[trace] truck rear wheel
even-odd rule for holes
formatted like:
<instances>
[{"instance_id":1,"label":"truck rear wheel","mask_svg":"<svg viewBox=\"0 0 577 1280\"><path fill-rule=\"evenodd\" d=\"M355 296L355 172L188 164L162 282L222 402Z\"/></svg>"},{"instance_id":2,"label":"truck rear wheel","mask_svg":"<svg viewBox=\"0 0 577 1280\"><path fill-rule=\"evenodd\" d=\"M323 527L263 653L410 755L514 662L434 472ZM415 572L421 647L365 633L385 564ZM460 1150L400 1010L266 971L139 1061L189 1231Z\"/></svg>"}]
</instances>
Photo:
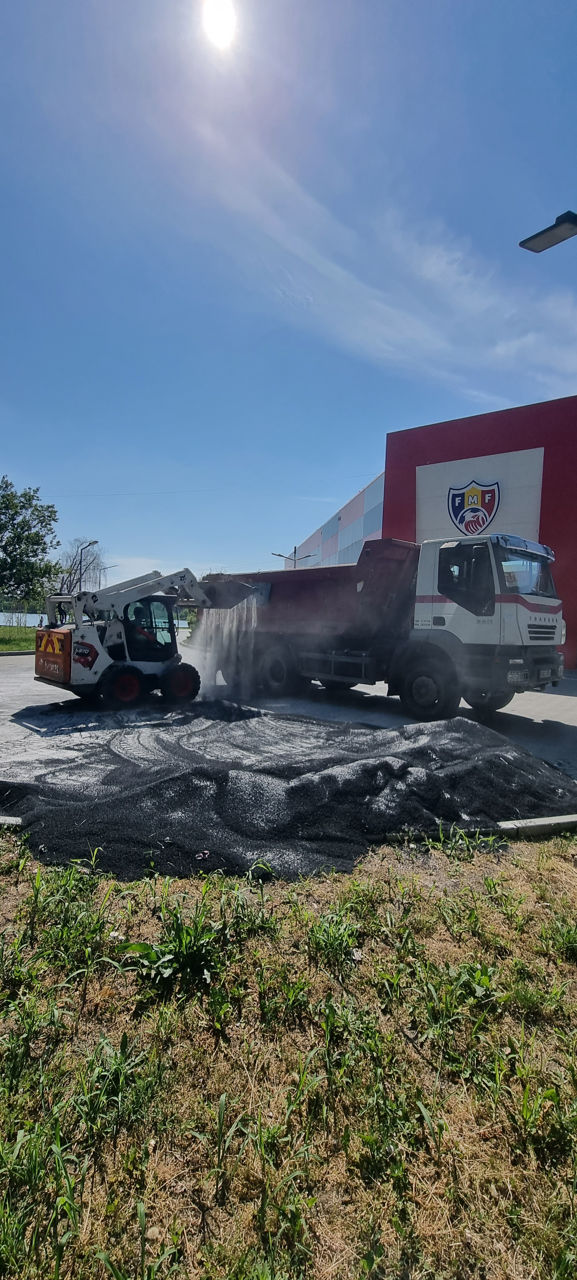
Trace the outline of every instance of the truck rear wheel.
<instances>
[{"instance_id":1,"label":"truck rear wheel","mask_svg":"<svg viewBox=\"0 0 577 1280\"><path fill-rule=\"evenodd\" d=\"M163 677L160 685L162 694L167 701L176 702L187 702L192 701L197 697L201 683L199 673L191 664L182 663L169 669Z\"/></svg>"},{"instance_id":2,"label":"truck rear wheel","mask_svg":"<svg viewBox=\"0 0 577 1280\"><path fill-rule=\"evenodd\" d=\"M110 708L128 707L134 705L141 698L143 691L143 683L140 671L134 666L111 665L106 671L101 679L99 689L104 705Z\"/></svg>"},{"instance_id":3,"label":"truck rear wheel","mask_svg":"<svg viewBox=\"0 0 577 1280\"><path fill-rule=\"evenodd\" d=\"M258 672L258 682L262 690L270 696L287 696L296 692L299 678L290 651L282 645L273 645L265 651L261 659Z\"/></svg>"},{"instance_id":4,"label":"truck rear wheel","mask_svg":"<svg viewBox=\"0 0 577 1280\"><path fill-rule=\"evenodd\" d=\"M425 657L412 661L402 676L400 694L403 708L410 716L419 721L428 721L451 718L456 715L460 704L461 692L455 670L448 663Z\"/></svg>"},{"instance_id":5,"label":"truck rear wheel","mask_svg":"<svg viewBox=\"0 0 577 1280\"><path fill-rule=\"evenodd\" d=\"M470 707L474 710L489 715L507 706L515 696L513 691L508 693L498 694L482 693L475 696L471 696L465 695L465 700Z\"/></svg>"}]
</instances>

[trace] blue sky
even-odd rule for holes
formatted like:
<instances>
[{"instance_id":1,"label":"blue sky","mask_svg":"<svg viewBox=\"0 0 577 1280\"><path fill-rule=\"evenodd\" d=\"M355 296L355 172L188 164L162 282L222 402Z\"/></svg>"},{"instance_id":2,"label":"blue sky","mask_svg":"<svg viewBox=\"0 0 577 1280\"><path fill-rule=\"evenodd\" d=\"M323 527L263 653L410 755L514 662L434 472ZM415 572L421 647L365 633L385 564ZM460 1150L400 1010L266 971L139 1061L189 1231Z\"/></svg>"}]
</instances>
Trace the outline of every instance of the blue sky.
<instances>
[{"instance_id":1,"label":"blue sky","mask_svg":"<svg viewBox=\"0 0 577 1280\"><path fill-rule=\"evenodd\" d=\"M195 0L20 0L3 6L0 80L4 337L1 345L0 410L3 449L0 466L18 485L35 484L59 508L61 538L98 537L123 573L154 566L239 569L275 564L269 552L288 550L383 467L386 431L577 392L577 239L537 257L517 249L517 241L577 204L575 161L577 6L568 0L400 0L236 0L239 38L225 53L206 43Z\"/></svg>"}]
</instances>

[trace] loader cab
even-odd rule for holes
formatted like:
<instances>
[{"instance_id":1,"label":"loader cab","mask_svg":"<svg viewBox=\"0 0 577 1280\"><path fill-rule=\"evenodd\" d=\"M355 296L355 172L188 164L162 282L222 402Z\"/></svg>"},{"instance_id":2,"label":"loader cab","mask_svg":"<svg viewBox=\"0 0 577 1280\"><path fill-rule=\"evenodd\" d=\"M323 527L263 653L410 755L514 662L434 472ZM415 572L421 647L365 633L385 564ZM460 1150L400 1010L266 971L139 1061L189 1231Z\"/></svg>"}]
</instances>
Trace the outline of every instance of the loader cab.
<instances>
[{"instance_id":1,"label":"loader cab","mask_svg":"<svg viewBox=\"0 0 577 1280\"><path fill-rule=\"evenodd\" d=\"M124 616L125 638L127 653L130 660L136 663L150 662L157 663L166 661L177 653L177 645L173 613L173 601L167 596L153 596L134 601L124 607Z\"/></svg>"}]
</instances>

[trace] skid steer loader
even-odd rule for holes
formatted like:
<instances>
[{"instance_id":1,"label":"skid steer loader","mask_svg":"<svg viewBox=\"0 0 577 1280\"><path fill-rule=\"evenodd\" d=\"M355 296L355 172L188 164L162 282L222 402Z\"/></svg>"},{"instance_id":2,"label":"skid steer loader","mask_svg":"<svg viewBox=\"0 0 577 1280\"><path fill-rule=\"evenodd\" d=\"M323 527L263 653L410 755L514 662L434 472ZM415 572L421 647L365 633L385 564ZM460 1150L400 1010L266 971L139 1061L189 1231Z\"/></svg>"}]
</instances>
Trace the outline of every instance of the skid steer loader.
<instances>
[{"instance_id":1,"label":"skid steer loader","mask_svg":"<svg viewBox=\"0 0 577 1280\"><path fill-rule=\"evenodd\" d=\"M182 662L177 645L174 610L177 605L205 608L231 608L251 593L250 585L229 580L201 585L189 568L166 575L156 571L93 592L84 591L74 595L52 595L46 599L47 625L36 632L35 679L71 691L86 700L99 701L110 707L127 707L137 702L143 693L157 688L168 701L181 703L193 700L200 690L200 676L192 665Z\"/></svg>"}]
</instances>

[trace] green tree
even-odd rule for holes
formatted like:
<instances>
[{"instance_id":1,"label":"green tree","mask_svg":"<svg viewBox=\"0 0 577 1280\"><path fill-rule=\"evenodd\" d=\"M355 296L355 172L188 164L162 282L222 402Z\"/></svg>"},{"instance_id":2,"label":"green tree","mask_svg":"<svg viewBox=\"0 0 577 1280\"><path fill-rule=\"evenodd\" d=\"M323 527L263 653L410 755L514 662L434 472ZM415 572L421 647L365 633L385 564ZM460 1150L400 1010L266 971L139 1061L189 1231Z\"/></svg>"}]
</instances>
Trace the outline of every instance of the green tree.
<instances>
[{"instance_id":1,"label":"green tree","mask_svg":"<svg viewBox=\"0 0 577 1280\"><path fill-rule=\"evenodd\" d=\"M26 488L19 493L7 477L0 478L0 600L26 601L30 604L42 601L45 590L51 586L59 570L59 564L49 558L50 551L60 545L54 531L58 516L55 506L40 502L38 488Z\"/></svg>"}]
</instances>

